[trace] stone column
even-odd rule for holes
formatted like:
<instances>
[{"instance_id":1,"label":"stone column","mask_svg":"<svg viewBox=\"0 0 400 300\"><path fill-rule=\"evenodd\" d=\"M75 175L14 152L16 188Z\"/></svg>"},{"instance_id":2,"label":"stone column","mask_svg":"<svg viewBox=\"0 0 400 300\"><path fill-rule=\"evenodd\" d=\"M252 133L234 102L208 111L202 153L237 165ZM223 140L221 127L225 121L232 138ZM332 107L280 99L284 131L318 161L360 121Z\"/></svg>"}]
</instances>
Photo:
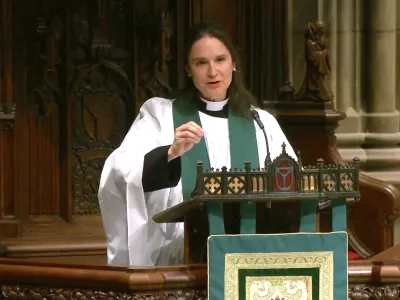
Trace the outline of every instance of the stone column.
<instances>
[{"instance_id":1,"label":"stone column","mask_svg":"<svg viewBox=\"0 0 400 300\"><path fill-rule=\"evenodd\" d=\"M348 108L353 106L354 102L354 67L355 63L354 59L355 45L353 30L353 15L354 0L337 0L337 76L336 81L337 85L336 94L336 106L338 110L346 112Z\"/></svg>"},{"instance_id":2,"label":"stone column","mask_svg":"<svg viewBox=\"0 0 400 300\"><path fill-rule=\"evenodd\" d=\"M365 64L362 69L365 79L363 83L363 88L365 102L364 109L365 113L363 117L365 119L364 128L364 148L366 158L365 165L368 170L367 174L371 176L396 185L400 187L400 149L397 145L400 143L399 120L399 114L396 108L396 14L397 0L371 0L365 2L364 12L365 24L364 32Z\"/></svg>"},{"instance_id":3,"label":"stone column","mask_svg":"<svg viewBox=\"0 0 400 300\"><path fill-rule=\"evenodd\" d=\"M372 1L365 1L364 13L366 26L365 31L365 49L366 47L365 60L366 64L365 69L365 103L366 128L369 133L395 134L392 137L375 135L370 135L366 142L370 144L390 144L394 145L398 143L399 123L399 116L396 110L396 4L397 0L374 0Z\"/></svg>"},{"instance_id":4,"label":"stone column","mask_svg":"<svg viewBox=\"0 0 400 300\"><path fill-rule=\"evenodd\" d=\"M336 108L341 111L346 113L346 119L341 121L337 133L346 133L347 141L351 141L353 145L360 146L363 140L361 132L362 131L360 111L360 99L358 91L360 88L359 68L361 60L361 55L363 47L360 47L360 17L357 8L360 0L337 0L337 6L337 75L336 79L337 85L336 93L335 97L336 101Z\"/></svg>"},{"instance_id":5,"label":"stone column","mask_svg":"<svg viewBox=\"0 0 400 300\"><path fill-rule=\"evenodd\" d=\"M399 115L396 108L396 16L397 0L355 0L355 3L340 0L338 4L340 8L338 12L339 28L344 30L340 35L338 45L338 69L344 71L337 77L340 82L336 95L338 108L346 112L347 118L341 124L336 135L343 158L348 161L357 156L361 158L362 166L371 171L369 175L385 181L389 178L393 179L398 177L400 166L400 150L396 145L400 142L399 123ZM350 39L346 31L353 27L353 38ZM351 83L354 87L348 87L345 83ZM353 60L349 59L350 54L354 56ZM350 53L351 49L355 49L355 53ZM349 64L355 69L349 70ZM353 7L352 17L349 12ZM343 79L351 74L350 78Z\"/></svg>"},{"instance_id":6,"label":"stone column","mask_svg":"<svg viewBox=\"0 0 400 300\"><path fill-rule=\"evenodd\" d=\"M303 33L305 24L311 21L318 20L324 21L327 27L327 33L332 73L329 78L335 97L335 103L336 109L345 112L347 116L336 131L337 143L340 153L344 160L349 162L357 155L361 160L361 169L368 175L394 185L400 189L400 120L398 110L400 110L400 47L396 45L398 39L400 43L400 0L330 0L298 1L293 1L293 60L292 64L293 74L293 85L297 91L304 76L304 55L302 49L304 41ZM395 241L400 241L400 220L398 221Z\"/></svg>"},{"instance_id":7,"label":"stone column","mask_svg":"<svg viewBox=\"0 0 400 300\"><path fill-rule=\"evenodd\" d=\"M400 60L400 46L396 46L396 109L400 111ZM398 44L400 41L400 1L397 1L396 14L396 40Z\"/></svg>"}]
</instances>

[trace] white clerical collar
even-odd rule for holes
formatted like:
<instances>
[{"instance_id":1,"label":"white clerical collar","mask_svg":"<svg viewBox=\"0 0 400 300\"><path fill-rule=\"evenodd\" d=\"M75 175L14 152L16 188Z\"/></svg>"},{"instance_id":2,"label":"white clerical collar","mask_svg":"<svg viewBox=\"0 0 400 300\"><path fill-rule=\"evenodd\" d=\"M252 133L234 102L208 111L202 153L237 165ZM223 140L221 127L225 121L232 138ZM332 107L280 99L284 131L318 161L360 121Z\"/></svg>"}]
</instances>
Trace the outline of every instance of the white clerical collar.
<instances>
[{"instance_id":1,"label":"white clerical collar","mask_svg":"<svg viewBox=\"0 0 400 300\"><path fill-rule=\"evenodd\" d=\"M228 99L221 101L209 101L202 98L200 98L205 104L206 102L206 110L211 111L218 111L222 110L224 106L225 106L228 101Z\"/></svg>"}]
</instances>

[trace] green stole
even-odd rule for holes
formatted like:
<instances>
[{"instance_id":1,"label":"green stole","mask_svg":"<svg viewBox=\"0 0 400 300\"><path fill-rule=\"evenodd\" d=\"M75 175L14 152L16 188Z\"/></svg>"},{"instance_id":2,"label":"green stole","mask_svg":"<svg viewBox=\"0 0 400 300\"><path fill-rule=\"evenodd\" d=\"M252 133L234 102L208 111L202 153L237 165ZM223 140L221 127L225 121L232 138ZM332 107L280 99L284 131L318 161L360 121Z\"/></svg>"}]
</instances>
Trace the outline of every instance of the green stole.
<instances>
[{"instance_id":1,"label":"green stole","mask_svg":"<svg viewBox=\"0 0 400 300\"><path fill-rule=\"evenodd\" d=\"M228 111L228 121L230 144L231 168L244 169L244 161L250 161L253 168L259 168L259 159L255 127L252 119L237 116L230 108ZM204 139L203 137L199 143L195 145L181 157L181 171L183 200L189 200L196 183L196 161L202 161L204 170L210 168L208 153ZM188 122L192 121L201 126L196 100L179 98L173 102L173 113L174 129ZM223 211L223 205L220 203L208 203L209 235L225 234ZM256 233L256 203L242 203L240 208L241 218L240 233L245 234Z\"/></svg>"}]
</instances>

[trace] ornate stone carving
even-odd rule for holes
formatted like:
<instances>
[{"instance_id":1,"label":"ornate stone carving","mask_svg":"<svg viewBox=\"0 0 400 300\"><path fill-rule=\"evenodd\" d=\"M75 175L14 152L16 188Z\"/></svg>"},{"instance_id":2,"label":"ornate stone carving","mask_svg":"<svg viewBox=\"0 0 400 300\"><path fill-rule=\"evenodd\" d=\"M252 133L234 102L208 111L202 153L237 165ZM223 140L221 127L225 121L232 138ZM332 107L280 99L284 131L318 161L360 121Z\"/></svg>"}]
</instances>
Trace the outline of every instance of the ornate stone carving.
<instances>
[{"instance_id":1,"label":"ornate stone carving","mask_svg":"<svg viewBox=\"0 0 400 300\"><path fill-rule=\"evenodd\" d=\"M72 188L73 210L74 214L94 213L99 211L97 195L99 181L104 162L110 153L119 146L134 116L133 101L133 90L126 70L126 66L129 56L127 49L121 48L109 41L107 31L108 21L105 8L107 2L99 0L95 7L90 7L98 16L90 19L87 7L81 7L73 13L72 24L71 50L72 56L70 69L73 76L69 99L71 125L72 137ZM112 12L119 13L124 9L123 5L125 1L113 1L114 6L117 2L117 8ZM89 31L95 32L93 40L89 40ZM97 20L91 24L89 20Z\"/></svg>"},{"instance_id":2,"label":"ornate stone carving","mask_svg":"<svg viewBox=\"0 0 400 300\"><path fill-rule=\"evenodd\" d=\"M400 285L371 286L358 285L354 286L350 286L348 294L350 300L391 300L400 299Z\"/></svg>"},{"instance_id":3,"label":"ornate stone carving","mask_svg":"<svg viewBox=\"0 0 400 300\"><path fill-rule=\"evenodd\" d=\"M29 299L40 300L44 299L49 300L90 300L94 299L107 300L207 300L207 289L192 289L173 291L163 291L140 293L123 293L119 292L84 289L51 288L41 287L33 287L11 286L2 285L1 290L0 299L9 300L20 300ZM383 286L361 285L350 286L348 292L349 300L393 300L400 299L400 285L387 285Z\"/></svg>"},{"instance_id":4,"label":"ornate stone carving","mask_svg":"<svg viewBox=\"0 0 400 300\"><path fill-rule=\"evenodd\" d=\"M1 292L0 299L17 300L31 299L38 300L44 299L49 300L91 300L95 299L106 300L207 300L207 293L205 289L191 290L168 291L164 291L141 293L123 293L110 291L106 292L96 290L80 289L36 288L13 286L1 286Z\"/></svg>"}]
</instances>

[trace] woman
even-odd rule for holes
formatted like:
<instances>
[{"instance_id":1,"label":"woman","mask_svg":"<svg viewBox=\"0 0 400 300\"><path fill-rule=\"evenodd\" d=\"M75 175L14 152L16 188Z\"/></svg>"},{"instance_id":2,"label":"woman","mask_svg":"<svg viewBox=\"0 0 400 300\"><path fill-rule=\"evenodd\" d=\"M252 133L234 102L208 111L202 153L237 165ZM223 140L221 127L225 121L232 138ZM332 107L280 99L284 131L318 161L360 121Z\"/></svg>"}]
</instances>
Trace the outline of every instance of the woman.
<instances>
[{"instance_id":1,"label":"woman","mask_svg":"<svg viewBox=\"0 0 400 300\"><path fill-rule=\"evenodd\" d=\"M254 167L263 166L267 152L265 138L260 128L251 118L250 109L256 109L267 131L270 152L272 160L281 153L281 146L284 141L287 146L287 152L295 158L294 153L275 118L265 111L259 109L256 101L245 88L241 78L239 57L232 43L227 36L218 26L211 24L199 24L192 28L187 40L186 63L186 70L193 83L189 89L189 93L175 99L153 98L146 101L123 142L107 159L102 173L99 191L99 200L108 246L108 264L146 266L180 264L183 259L183 223L157 224L152 220L153 215L188 199L194 187L196 161L201 160L207 166L218 168L224 166L242 168L245 160L251 160Z\"/></svg>"}]
</instances>

